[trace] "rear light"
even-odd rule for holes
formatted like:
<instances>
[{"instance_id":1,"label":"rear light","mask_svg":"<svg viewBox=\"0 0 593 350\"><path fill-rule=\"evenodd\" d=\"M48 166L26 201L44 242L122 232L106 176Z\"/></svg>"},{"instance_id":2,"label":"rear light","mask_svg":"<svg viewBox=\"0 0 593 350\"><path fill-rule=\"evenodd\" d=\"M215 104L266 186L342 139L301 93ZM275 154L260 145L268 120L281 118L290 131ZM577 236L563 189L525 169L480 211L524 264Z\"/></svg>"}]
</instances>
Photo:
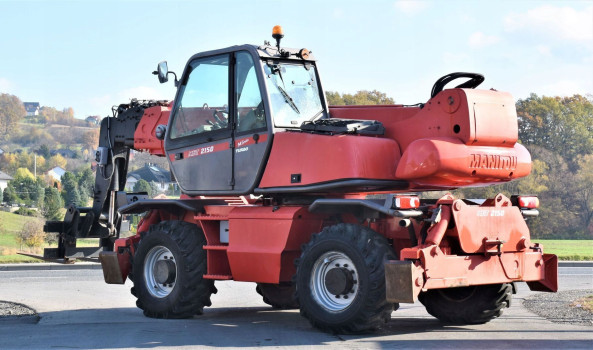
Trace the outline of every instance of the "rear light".
<instances>
[{"instance_id":1,"label":"rear light","mask_svg":"<svg viewBox=\"0 0 593 350\"><path fill-rule=\"evenodd\" d=\"M519 208L535 209L539 207L539 200L537 197L533 196L519 196L517 197L518 203Z\"/></svg>"},{"instance_id":2,"label":"rear light","mask_svg":"<svg viewBox=\"0 0 593 350\"><path fill-rule=\"evenodd\" d=\"M414 209L419 207L420 205L420 201L418 197L414 196L398 196L394 198L394 207L398 209Z\"/></svg>"}]
</instances>

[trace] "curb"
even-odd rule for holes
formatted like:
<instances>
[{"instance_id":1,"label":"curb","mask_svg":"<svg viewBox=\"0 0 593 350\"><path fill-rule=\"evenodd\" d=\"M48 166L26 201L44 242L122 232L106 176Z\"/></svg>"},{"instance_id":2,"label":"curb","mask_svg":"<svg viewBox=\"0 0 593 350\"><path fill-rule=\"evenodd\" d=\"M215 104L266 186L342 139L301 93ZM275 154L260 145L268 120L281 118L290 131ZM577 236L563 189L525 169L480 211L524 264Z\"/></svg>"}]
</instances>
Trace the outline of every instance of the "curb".
<instances>
[{"instance_id":1,"label":"curb","mask_svg":"<svg viewBox=\"0 0 593 350\"><path fill-rule=\"evenodd\" d=\"M558 267L593 267L593 261L559 261Z\"/></svg>"},{"instance_id":2,"label":"curb","mask_svg":"<svg viewBox=\"0 0 593 350\"><path fill-rule=\"evenodd\" d=\"M7 271L36 271L59 270L101 270L101 263L94 263L84 262L82 263L67 264L51 263L35 263L13 264L0 264L0 272Z\"/></svg>"},{"instance_id":3,"label":"curb","mask_svg":"<svg viewBox=\"0 0 593 350\"><path fill-rule=\"evenodd\" d=\"M49 263L35 263L13 264L0 264L0 272L7 271L36 271L59 270L101 270L101 263L83 262L78 263L69 264ZM593 267L593 261L559 261L558 266L561 267Z\"/></svg>"}]
</instances>

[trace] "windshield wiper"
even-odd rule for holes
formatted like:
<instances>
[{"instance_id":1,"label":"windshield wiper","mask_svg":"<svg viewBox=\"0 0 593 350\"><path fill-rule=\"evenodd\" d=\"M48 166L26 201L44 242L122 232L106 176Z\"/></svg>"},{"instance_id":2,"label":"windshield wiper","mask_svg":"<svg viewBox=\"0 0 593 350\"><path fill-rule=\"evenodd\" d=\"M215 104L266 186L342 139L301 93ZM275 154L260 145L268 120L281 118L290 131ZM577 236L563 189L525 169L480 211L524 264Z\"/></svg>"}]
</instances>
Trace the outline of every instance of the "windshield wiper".
<instances>
[{"instance_id":1,"label":"windshield wiper","mask_svg":"<svg viewBox=\"0 0 593 350\"><path fill-rule=\"evenodd\" d=\"M324 109L322 109L314 115L311 119L308 120L313 121L320 115L324 112Z\"/></svg>"},{"instance_id":2,"label":"windshield wiper","mask_svg":"<svg viewBox=\"0 0 593 350\"><path fill-rule=\"evenodd\" d=\"M297 114L300 114L300 112L293 100L283 88L276 84L276 86L284 98L285 100Z\"/></svg>"}]
</instances>

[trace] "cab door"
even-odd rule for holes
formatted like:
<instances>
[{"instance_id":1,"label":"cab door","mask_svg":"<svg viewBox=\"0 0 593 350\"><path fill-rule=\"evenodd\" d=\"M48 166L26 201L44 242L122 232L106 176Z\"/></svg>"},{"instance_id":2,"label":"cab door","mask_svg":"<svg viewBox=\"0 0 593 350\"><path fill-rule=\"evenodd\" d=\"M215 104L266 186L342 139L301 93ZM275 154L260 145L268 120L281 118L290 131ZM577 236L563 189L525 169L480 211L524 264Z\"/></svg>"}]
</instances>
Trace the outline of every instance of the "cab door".
<instances>
[{"instance_id":1,"label":"cab door","mask_svg":"<svg viewBox=\"0 0 593 350\"><path fill-rule=\"evenodd\" d=\"M268 129L268 117L263 97L264 84L261 79L262 71L258 61L254 62L253 56L247 51L239 51L235 53L234 80L234 94L235 126L234 175L235 191L239 194L250 193L259 182L265 163L266 156L271 140L272 131Z\"/></svg>"},{"instance_id":2,"label":"cab door","mask_svg":"<svg viewBox=\"0 0 593 350\"><path fill-rule=\"evenodd\" d=\"M233 119L229 111L231 92L231 71L232 53L194 59L186 66L173 108L165 145L171 168L183 192L191 195L228 193L233 191L233 135L232 131Z\"/></svg>"}]
</instances>

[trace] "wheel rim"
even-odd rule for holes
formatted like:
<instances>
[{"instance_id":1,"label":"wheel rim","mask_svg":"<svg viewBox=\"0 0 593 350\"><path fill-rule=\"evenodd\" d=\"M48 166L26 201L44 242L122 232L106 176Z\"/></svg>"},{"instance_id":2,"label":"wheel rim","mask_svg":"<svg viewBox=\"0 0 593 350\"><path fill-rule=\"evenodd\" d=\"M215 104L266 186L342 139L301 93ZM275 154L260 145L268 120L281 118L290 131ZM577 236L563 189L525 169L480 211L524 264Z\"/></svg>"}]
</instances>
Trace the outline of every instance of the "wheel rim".
<instances>
[{"instance_id":1,"label":"wheel rim","mask_svg":"<svg viewBox=\"0 0 593 350\"><path fill-rule=\"evenodd\" d=\"M177 267L174 256L170 250L163 246L154 246L148 253L145 259L144 270L145 281L147 289L152 296L159 298L163 298L168 296L174 288L176 283Z\"/></svg>"},{"instance_id":2,"label":"wheel rim","mask_svg":"<svg viewBox=\"0 0 593 350\"><path fill-rule=\"evenodd\" d=\"M323 254L315 261L311 276L311 286L312 295L315 301L324 308L331 312L339 312L345 310L352 304L356 297L359 289L358 278L358 273L354 264L350 258L343 253L335 251L331 251ZM338 282L332 282L336 280L337 278Z\"/></svg>"}]
</instances>

